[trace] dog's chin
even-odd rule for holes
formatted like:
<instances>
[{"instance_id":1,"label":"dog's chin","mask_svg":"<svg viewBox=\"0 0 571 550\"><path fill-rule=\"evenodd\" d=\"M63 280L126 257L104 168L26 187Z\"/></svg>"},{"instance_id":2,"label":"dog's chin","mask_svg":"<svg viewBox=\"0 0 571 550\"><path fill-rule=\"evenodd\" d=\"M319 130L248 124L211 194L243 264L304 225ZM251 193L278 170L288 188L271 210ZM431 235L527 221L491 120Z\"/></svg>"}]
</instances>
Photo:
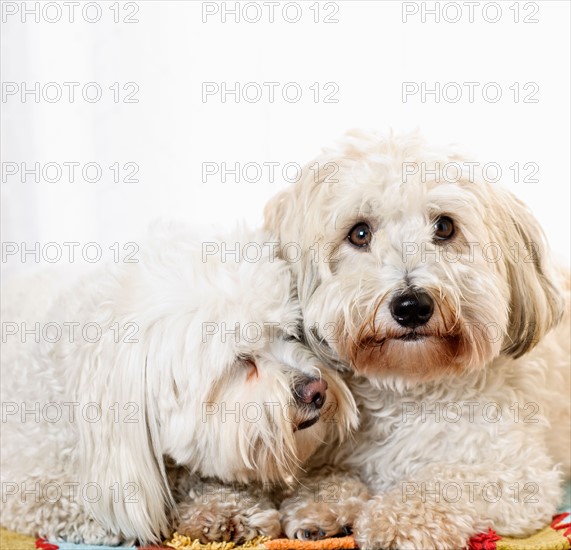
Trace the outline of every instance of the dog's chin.
<instances>
[{"instance_id":1,"label":"dog's chin","mask_svg":"<svg viewBox=\"0 0 571 550\"><path fill-rule=\"evenodd\" d=\"M385 338L370 337L361 341L351 351L351 361L355 369L359 374L370 377L389 377L400 376L412 381L429 381L460 374L466 366L472 364L471 348L460 334L448 335L437 335L412 331Z\"/></svg>"}]
</instances>

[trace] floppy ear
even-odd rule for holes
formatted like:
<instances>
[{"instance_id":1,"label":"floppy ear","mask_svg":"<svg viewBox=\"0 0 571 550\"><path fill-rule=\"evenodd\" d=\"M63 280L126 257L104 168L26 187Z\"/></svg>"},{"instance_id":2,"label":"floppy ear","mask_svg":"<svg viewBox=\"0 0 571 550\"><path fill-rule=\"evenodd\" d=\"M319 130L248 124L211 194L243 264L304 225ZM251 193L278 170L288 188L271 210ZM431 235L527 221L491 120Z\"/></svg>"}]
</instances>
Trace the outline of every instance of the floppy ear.
<instances>
[{"instance_id":1,"label":"floppy ear","mask_svg":"<svg viewBox=\"0 0 571 550\"><path fill-rule=\"evenodd\" d=\"M317 284L318 276L316 266L312 265L310 255L303 248L304 244L302 232L304 224L302 220L303 212L300 207L302 189L297 185L292 185L277 194L269 200L264 209L264 229L278 242L277 253L278 257L288 261L293 275L292 281L296 293L301 302L303 307ZM296 257L293 261L289 256L288 248L293 245Z\"/></svg>"},{"instance_id":2,"label":"floppy ear","mask_svg":"<svg viewBox=\"0 0 571 550\"><path fill-rule=\"evenodd\" d=\"M275 195L266 205L264 212L264 228L279 242L278 253L280 258L288 260L285 246L295 245L301 254L294 261L290 261L295 289L299 298L304 318L304 333L307 343L325 364L335 369L344 370L337 354L331 347L322 333L323 327L320 319L313 319L314 312L309 310L312 296L321 283L324 276L330 276L329 263L322 261L314 261L315 254L310 249L317 243L311 242L315 235L303 235L304 228L309 226L305 219L307 210L304 206L309 203L327 173L325 173L317 182L307 165L304 169L304 175L300 181ZM318 257L326 257L325 252ZM326 248L319 249L327 252Z\"/></svg>"},{"instance_id":3,"label":"floppy ear","mask_svg":"<svg viewBox=\"0 0 571 550\"><path fill-rule=\"evenodd\" d=\"M89 349L82 358L80 390L80 399L85 402L82 411L92 409L93 415L79 414L79 467L81 487L91 487L90 496L85 502L86 507L100 523L125 536L144 542L158 542L162 536L169 536L168 516L173 504L159 442L156 405L147 384L148 377L147 350L142 338L137 342L115 342L109 329L98 344ZM98 492L97 498L92 498L94 490ZM94 421L93 417L97 413L101 416ZM95 403L99 409L93 412Z\"/></svg>"},{"instance_id":4,"label":"floppy ear","mask_svg":"<svg viewBox=\"0 0 571 550\"><path fill-rule=\"evenodd\" d=\"M297 227L296 213L297 209L297 202L295 192L296 186L290 186L286 189L281 191L272 197L267 203L264 209L264 228L280 243L279 252L280 257L282 257L282 245L296 238L295 228Z\"/></svg>"},{"instance_id":5,"label":"floppy ear","mask_svg":"<svg viewBox=\"0 0 571 550\"><path fill-rule=\"evenodd\" d=\"M511 294L508 333L502 352L517 358L530 351L553 326L557 324L563 314L563 301L555 282L555 275L544 234L538 222L525 205L509 192L502 190L490 193L491 199L490 207L493 214L494 231L501 250Z\"/></svg>"}]
</instances>

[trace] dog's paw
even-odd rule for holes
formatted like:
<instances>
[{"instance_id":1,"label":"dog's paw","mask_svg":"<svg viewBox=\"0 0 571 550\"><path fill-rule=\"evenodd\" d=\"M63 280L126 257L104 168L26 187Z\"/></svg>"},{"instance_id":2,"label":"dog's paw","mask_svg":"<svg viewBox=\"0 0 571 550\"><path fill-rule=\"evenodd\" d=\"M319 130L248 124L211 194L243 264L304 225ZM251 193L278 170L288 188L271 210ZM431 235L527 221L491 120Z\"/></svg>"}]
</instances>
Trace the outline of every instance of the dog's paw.
<instances>
[{"instance_id":1,"label":"dog's paw","mask_svg":"<svg viewBox=\"0 0 571 550\"><path fill-rule=\"evenodd\" d=\"M319 540L331 537L347 535L351 533L351 528L354 518L341 507L333 506L323 503L312 503L299 506L295 511L290 508L282 517L282 523L284 531L288 538L304 540Z\"/></svg>"},{"instance_id":2,"label":"dog's paw","mask_svg":"<svg viewBox=\"0 0 571 550\"><path fill-rule=\"evenodd\" d=\"M256 506L251 509L244 515L247 519L247 524L249 528L254 534L247 538L252 538L256 536L266 536L272 538L277 538L281 536L282 532L280 517L278 510L274 508L268 509Z\"/></svg>"},{"instance_id":3,"label":"dog's paw","mask_svg":"<svg viewBox=\"0 0 571 550\"><path fill-rule=\"evenodd\" d=\"M284 531L288 537L303 540L319 540L331 537L347 535L351 533L354 518L342 507L338 508L329 504L319 503L314 503L306 506L301 506L295 513L291 513L282 519Z\"/></svg>"},{"instance_id":4,"label":"dog's paw","mask_svg":"<svg viewBox=\"0 0 571 550\"><path fill-rule=\"evenodd\" d=\"M212 542L233 542L240 543L260 536L278 537L281 532L278 510L259 510L255 508L250 510L241 510L233 504L225 503L211 502L207 504L195 503L182 506L179 510L180 521L176 530L181 534L200 541L203 545Z\"/></svg>"},{"instance_id":5,"label":"dog's paw","mask_svg":"<svg viewBox=\"0 0 571 550\"><path fill-rule=\"evenodd\" d=\"M82 542L86 545L118 546L121 544L135 544L135 539L125 539L117 535L111 533L98 525L92 525L84 534Z\"/></svg>"},{"instance_id":6,"label":"dog's paw","mask_svg":"<svg viewBox=\"0 0 571 550\"><path fill-rule=\"evenodd\" d=\"M369 495L364 485L356 477L338 476L317 482L313 489L305 489L299 494L284 500L280 508L283 530L288 537L303 540L318 540L326 538L351 534L353 525L368 500Z\"/></svg>"},{"instance_id":7,"label":"dog's paw","mask_svg":"<svg viewBox=\"0 0 571 550\"><path fill-rule=\"evenodd\" d=\"M355 522L354 529L355 539L361 550L415 550L419 548L426 550L455 550L466 547L469 538L475 532L469 515L464 515L462 511L453 509L447 503L423 502L419 499L405 501L391 496L375 497L369 502Z\"/></svg>"},{"instance_id":8,"label":"dog's paw","mask_svg":"<svg viewBox=\"0 0 571 550\"><path fill-rule=\"evenodd\" d=\"M245 522L236 508L232 505L217 503L209 503L208 505L202 504L194 504L186 506L180 510L180 521L176 530L181 534L189 537L193 539L198 539L201 543L205 544L209 542L235 542L239 541L246 535Z\"/></svg>"}]
</instances>

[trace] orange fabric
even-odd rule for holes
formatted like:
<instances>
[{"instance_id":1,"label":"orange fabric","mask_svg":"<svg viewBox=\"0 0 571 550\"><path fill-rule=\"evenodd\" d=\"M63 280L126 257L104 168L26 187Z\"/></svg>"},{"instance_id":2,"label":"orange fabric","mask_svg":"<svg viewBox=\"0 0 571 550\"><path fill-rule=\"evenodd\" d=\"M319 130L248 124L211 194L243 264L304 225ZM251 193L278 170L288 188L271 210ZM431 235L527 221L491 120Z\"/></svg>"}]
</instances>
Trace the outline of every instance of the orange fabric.
<instances>
[{"instance_id":1,"label":"orange fabric","mask_svg":"<svg viewBox=\"0 0 571 550\"><path fill-rule=\"evenodd\" d=\"M356 543L352 535L347 537L333 538L316 541L307 541L284 539L276 539L265 542L264 547L268 550L350 550L358 548Z\"/></svg>"}]
</instances>

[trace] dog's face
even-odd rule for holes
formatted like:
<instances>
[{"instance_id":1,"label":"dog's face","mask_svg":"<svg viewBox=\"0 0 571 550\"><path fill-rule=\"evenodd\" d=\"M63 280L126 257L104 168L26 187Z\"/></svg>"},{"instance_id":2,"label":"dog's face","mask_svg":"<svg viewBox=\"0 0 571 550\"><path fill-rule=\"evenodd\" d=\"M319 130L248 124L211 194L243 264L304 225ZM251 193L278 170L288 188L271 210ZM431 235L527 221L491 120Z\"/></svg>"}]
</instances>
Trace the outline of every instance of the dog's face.
<instances>
[{"instance_id":1,"label":"dog's face","mask_svg":"<svg viewBox=\"0 0 571 550\"><path fill-rule=\"evenodd\" d=\"M173 406L159 409L163 451L179 464L188 466L203 476L213 476L226 481L283 481L298 474L300 466L323 442L344 434L355 422L355 410L352 397L338 375L319 369L322 364L303 342L301 310L293 288L291 271L285 261L271 257L271 247L262 247L263 253L256 262L236 262L234 258L207 257L205 263L194 267L197 283L186 307L184 296L177 306L189 312L188 322L176 340L185 341L179 372L172 372L177 393L171 396ZM196 295L204 297L197 304Z\"/></svg>"},{"instance_id":2,"label":"dog's face","mask_svg":"<svg viewBox=\"0 0 571 550\"><path fill-rule=\"evenodd\" d=\"M120 363L113 371L113 377L125 375L125 381L116 382L123 401L128 393L149 420L151 440L155 455L164 456L202 476L214 476L226 481L284 481L297 473L302 463L327 439L344 434L356 421L355 405L350 392L338 376L320 371L321 363L303 342L302 318L289 267L258 234L243 229L225 238L218 237L204 243L186 229L158 226L146 245L139 267L121 269L119 299L106 299L111 309L107 317L123 325L132 320L137 326L138 344L109 344L110 362Z\"/></svg>"},{"instance_id":3,"label":"dog's face","mask_svg":"<svg viewBox=\"0 0 571 550\"><path fill-rule=\"evenodd\" d=\"M298 243L304 254L292 261L298 279L297 284L309 340L323 358L350 364L358 373L385 380L400 380L408 384L481 368L502 352L517 357L531 348L559 317L559 298L550 281L549 263L540 228L525 207L511 195L478 176L478 171L454 153L429 149L416 135L385 139L355 134L338 150L326 152L309 164L299 183L272 199L266 210L266 226L280 241L283 255L288 258L289 243Z\"/></svg>"}]
</instances>

